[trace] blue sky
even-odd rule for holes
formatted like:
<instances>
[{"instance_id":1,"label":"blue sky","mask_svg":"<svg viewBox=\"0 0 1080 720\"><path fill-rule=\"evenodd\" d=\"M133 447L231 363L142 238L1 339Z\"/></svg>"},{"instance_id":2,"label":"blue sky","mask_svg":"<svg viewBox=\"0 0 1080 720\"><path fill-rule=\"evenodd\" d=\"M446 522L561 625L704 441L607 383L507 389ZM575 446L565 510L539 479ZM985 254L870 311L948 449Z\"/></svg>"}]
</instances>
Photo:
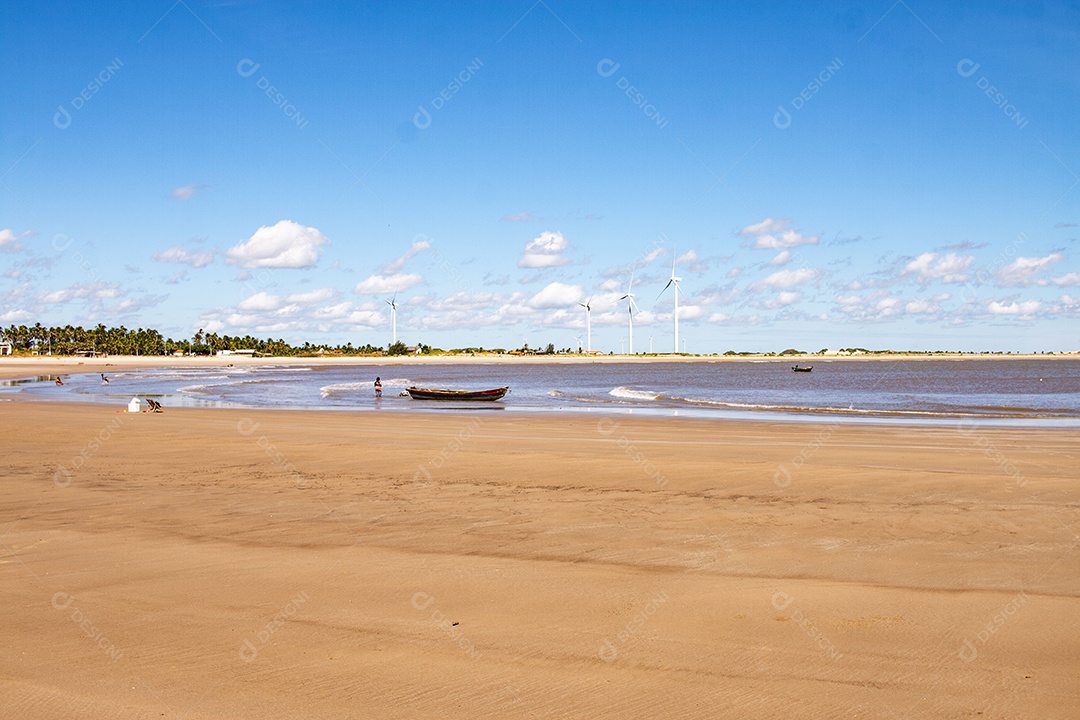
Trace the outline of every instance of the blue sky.
<instances>
[{"instance_id":1,"label":"blue sky","mask_svg":"<svg viewBox=\"0 0 1080 720\"><path fill-rule=\"evenodd\" d=\"M592 347L619 352L629 340L625 295L633 272L635 351L673 349L672 265L680 278L679 342L690 352L839 347L1021 351L1080 350L1080 167L1075 120L1080 113L1080 10L1068 3L788 2L754 3L385 3L353 8L331 3L161 1L116 4L9 2L0 11L0 56L5 69L0 120L0 323L152 326L177 339L199 330L317 342L389 343L391 298L397 295L399 339L445 347L587 344L583 303L591 299Z\"/></svg>"}]
</instances>

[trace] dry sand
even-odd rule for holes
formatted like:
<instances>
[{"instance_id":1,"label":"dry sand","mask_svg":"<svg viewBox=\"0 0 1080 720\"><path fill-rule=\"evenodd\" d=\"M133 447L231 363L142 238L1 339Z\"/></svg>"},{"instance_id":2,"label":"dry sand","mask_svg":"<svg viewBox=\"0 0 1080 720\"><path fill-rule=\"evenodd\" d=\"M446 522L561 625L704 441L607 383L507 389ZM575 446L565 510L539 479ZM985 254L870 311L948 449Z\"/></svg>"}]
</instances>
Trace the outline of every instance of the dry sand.
<instances>
[{"instance_id":1,"label":"dry sand","mask_svg":"<svg viewBox=\"0 0 1080 720\"><path fill-rule=\"evenodd\" d=\"M0 496L0 715L13 718L673 718L910 717L1075 718L1080 704L1080 438L1075 431L895 427L510 414L505 412L367 413L168 409L162 414L123 414L103 405L0 403L3 492Z\"/></svg>"}]
</instances>

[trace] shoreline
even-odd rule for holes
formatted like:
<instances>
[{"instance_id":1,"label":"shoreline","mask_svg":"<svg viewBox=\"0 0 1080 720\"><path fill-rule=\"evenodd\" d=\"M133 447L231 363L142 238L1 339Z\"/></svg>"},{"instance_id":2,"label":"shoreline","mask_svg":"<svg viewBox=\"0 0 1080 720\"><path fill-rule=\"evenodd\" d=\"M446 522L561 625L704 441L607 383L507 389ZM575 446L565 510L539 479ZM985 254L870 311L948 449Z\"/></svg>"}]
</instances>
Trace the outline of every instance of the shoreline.
<instances>
[{"instance_id":1,"label":"shoreline","mask_svg":"<svg viewBox=\"0 0 1080 720\"><path fill-rule=\"evenodd\" d=\"M775 356L759 355L736 356L592 355L469 355L420 355L370 357L358 356L324 357L278 357L216 356L194 357L158 356L114 356L91 358L68 356L0 356L0 380L19 379L35 375L104 372L106 368L134 369L151 368L186 368L264 365L359 366L426 364L588 364L625 363L724 363L745 361L805 364L843 362L923 361L943 360L954 361L1080 360L1080 353L989 355L955 353L932 355L914 354L834 356L808 355Z\"/></svg>"},{"instance_id":2,"label":"shoreline","mask_svg":"<svg viewBox=\"0 0 1080 720\"><path fill-rule=\"evenodd\" d=\"M533 417L578 421L592 417L617 421L634 418L654 422L683 421L724 424L730 423L812 427L859 426L900 429L958 429L962 432L990 429L1028 431L1074 431L1080 427L1080 417L1041 416L941 415L911 411L880 412L866 411L854 414L825 410L706 410L690 408L624 406L580 407L508 407L500 405L461 407L443 403L409 406L412 401L404 400L401 407L383 407L360 405L347 407L315 406L282 407L238 404L167 404L166 410L219 412L326 414L333 416L365 415L439 417ZM113 412L125 414L126 403L92 400L76 401L66 398L57 400L45 399L46 404L111 408ZM9 397L0 396L0 403L7 402L16 405L36 405L41 398L13 395Z\"/></svg>"}]
</instances>

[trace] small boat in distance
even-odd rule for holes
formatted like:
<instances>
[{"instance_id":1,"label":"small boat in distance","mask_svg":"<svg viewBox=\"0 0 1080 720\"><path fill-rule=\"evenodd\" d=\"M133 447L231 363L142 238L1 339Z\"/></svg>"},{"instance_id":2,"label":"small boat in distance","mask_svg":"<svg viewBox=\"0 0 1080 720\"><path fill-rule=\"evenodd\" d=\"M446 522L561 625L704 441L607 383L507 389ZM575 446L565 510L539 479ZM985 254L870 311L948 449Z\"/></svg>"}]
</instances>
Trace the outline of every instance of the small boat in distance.
<instances>
[{"instance_id":1,"label":"small boat in distance","mask_svg":"<svg viewBox=\"0 0 1080 720\"><path fill-rule=\"evenodd\" d=\"M800 366L796 364L796 365L791 368L793 372L804 372L808 373L813 371L813 366Z\"/></svg>"},{"instance_id":2,"label":"small boat in distance","mask_svg":"<svg viewBox=\"0 0 1080 720\"><path fill-rule=\"evenodd\" d=\"M494 401L503 398L509 390L508 386L493 389L476 391L443 389L431 389L412 387L406 389L412 399L423 400L456 401Z\"/></svg>"}]
</instances>

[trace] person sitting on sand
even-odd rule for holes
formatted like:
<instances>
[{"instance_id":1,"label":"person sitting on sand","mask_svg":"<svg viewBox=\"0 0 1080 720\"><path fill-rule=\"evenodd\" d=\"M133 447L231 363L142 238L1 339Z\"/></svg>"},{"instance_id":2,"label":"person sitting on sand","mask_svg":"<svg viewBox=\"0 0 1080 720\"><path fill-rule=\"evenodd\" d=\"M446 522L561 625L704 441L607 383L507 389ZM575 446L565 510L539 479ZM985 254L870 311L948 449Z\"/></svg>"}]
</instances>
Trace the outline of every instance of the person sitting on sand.
<instances>
[{"instance_id":1,"label":"person sitting on sand","mask_svg":"<svg viewBox=\"0 0 1080 720\"><path fill-rule=\"evenodd\" d=\"M376 381L375 379L374 385L375 393L376 397L381 397L382 393L382 386L380 377L377 376Z\"/></svg>"}]
</instances>

